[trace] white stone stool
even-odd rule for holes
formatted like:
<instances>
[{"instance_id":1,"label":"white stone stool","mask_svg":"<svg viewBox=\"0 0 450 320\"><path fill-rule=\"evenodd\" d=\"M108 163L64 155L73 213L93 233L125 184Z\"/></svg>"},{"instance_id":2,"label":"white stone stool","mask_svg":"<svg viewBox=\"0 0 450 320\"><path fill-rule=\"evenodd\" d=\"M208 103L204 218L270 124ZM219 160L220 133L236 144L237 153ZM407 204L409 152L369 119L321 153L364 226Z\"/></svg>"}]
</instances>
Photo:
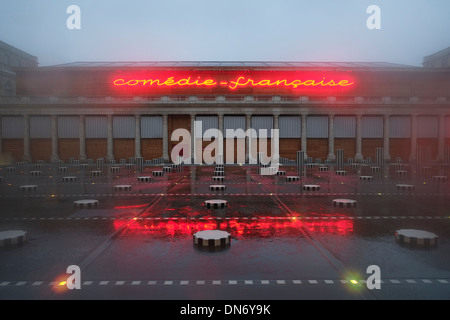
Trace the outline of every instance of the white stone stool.
<instances>
[{"instance_id":1,"label":"white stone stool","mask_svg":"<svg viewBox=\"0 0 450 320\"><path fill-rule=\"evenodd\" d=\"M411 191L415 189L415 186L414 185L406 184L397 184L396 186L398 190L402 190Z\"/></svg>"},{"instance_id":2,"label":"white stone stool","mask_svg":"<svg viewBox=\"0 0 450 320\"><path fill-rule=\"evenodd\" d=\"M88 208L97 207L97 206L99 202L98 200L88 199L84 199L86 200L78 200L74 201L74 206L77 207L86 207Z\"/></svg>"},{"instance_id":3,"label":"white stone stool","mask_svg":"<svg viewBox=\"0 0 450 320\"><path fill-rule=\"evenodd\" d=\"M318 191L320 190L320 186L318 185L303 185L302 188L303 190L308 191Z\"/></svg>"},{"instance_id":4,"label":"white stone stool","mask_svg":"<svg viewBox=\"0 0 450 320\"><path fill-rule=\"evenodd\" d=\"M208 200L204 201L204 203L207 208L223 208L227 207L228 202L224 200Z\"/></svg>"},{"instance_id":5,"label":"white stone stool","mask_svg":"<svg viewBox=\"0 0 450 320\"><path fill-rule=\"evenodd\" d=\"M194 233L193 238L194 244L200 247L219 248L223 248L229 246L231 241L231 236L228 232L220 230L205 230Z\"/></svg>"},{"instance_id":6,"label":"white stone stool","mask_svg":"<svg viewBox=\"0 0 450 320\"><path fill-rule=\"evenodd\" d=\"M356 200L346 199L334 199L333 202L333 206L338 207L356 207Z\"/></svg>"},{"instance_id":7,"label":"white stone stool","mask_svg":"<svg viewBox=\"0 0 450 320\"><path fill-rule=\"evenodd\" d=\"M437 246L438 236L435 234L427 231L412 229L400 229L395 232L395 238L397 243L411 247L432 248Z\"/></svg>"},{"instance_id":8,"label":"white stone stool","mask_svg":"<svg viewBox=\"0 0 450 320\"><path fill-rule=\"evenodd\" d=\"M404 170L396 170L396 175L400 176L404 176L407 175L408 171Z\"/></svg>"},{"instance_id":9,"label":"white stone stool","mask_svg":"<svg viewBox=\"0 0 450 320\"><path fill-rule=\"evenodd\" d=\"M447 176L433 176L432 179L433 181L442 182L446 182L447 180Z\"/></svg>"},{"instance_id":10,"label":"white stone stool","mask_svg":"<svg viewBox=\"0 0 450 320\"><path fill-rule=\"evenodd\" d=\"M11 230L7 231L1 231L0 234L0 247L5 247L20 246L24 244L27 240L27 232L20 230Z\"/></svg>"},{"instance_id":11,"label":"white stone stool","mask_svg":"<svg viewBox=\"0 0 450 320\"><path fill-rule=\"evenodd\" d=\"M67 176L63 177L63 182L69 182L76 181L77 179L77 177L75 176Z\"/></svg>"},{"instance_id":12,"label":"white stone stool","mask_svg":"<svg viewBox=\"0 0 450 320\"><path fill-rule=\"evenodd\" d=\"M19 186L19 190L22 191L33 191L37 190L38 186L36 185L21 185L23 186Z\"/></svg>"},{"instance_id":13,"label":"white stone stool","mask_svg":"<svg viewBox=\"0 0 450 320\"><path fill-rule=\"evenodd\" d=\"M227 189L226 188L226 186L224 185L211 185L209 186L210 190L215 191L219 190L219 191Z\"/></svg>"},{"instance_id":14,"label":"white stone stool","mask_svg":"<svg viewBox=\"0 0 450 320\"><path fill-rule=\"evenodd\" d=\"M115 187L114 185L114 190L117 191L126 191L131 190L132 186L130 185L116 185Z\"/></svg>"}]
</instances>

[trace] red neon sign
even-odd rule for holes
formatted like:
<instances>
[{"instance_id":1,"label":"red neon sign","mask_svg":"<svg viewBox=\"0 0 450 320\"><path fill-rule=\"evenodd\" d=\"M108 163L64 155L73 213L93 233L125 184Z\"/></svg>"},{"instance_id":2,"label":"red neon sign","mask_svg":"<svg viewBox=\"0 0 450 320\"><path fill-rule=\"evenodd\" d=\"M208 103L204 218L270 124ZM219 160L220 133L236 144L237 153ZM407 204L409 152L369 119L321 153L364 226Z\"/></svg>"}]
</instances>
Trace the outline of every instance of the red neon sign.
<instances>
[{"instance_id":1,"label":"red neon sign","mask_svg":"<svg viewBox=\"0 0 450 320\"><path fill-rule=\"evenodd\" d=\"M160 87L181 86L213 87L218 85L228 87L231 91L237 88L260 87L290 87L295 89L299 87L348 87L354 85L354 81L346 79L326 79L324 76L321 80L313 79L295 79L291 80L283 79L268 79L256 80L252 78L241 76L236 79L228 81L217 81L213 79L201 79L199 76L195 81L192 77L182 78L176 78L172 76L164 79L156 78L118 78L113 81L114 86L120 87L125 86L132 87L136 86L149 87L155 86Z\"/></svg>"},{"instance_id":2,"label":"red neon sign","mask_svg":"<svg viewBox=\"0 0 450 320\"><path fill-rule=\"evenodd\" d=\"M156 71L152 72L141 71L137 72L124 72L116 73L111 79L113 87L123 90L154 92L161 90L179 90L183 88L188 88L195 91L205 89L224 91L252 90L263 91L270 89L295 91L299 90L316 91L344 90L355 86L356 82L351 73L347 72L285 72L275 71L271 72L255 71L250 72L232 71L219 72L219 71L200 72L192 71L166 72Z\"/></svg>"}]
</instances>

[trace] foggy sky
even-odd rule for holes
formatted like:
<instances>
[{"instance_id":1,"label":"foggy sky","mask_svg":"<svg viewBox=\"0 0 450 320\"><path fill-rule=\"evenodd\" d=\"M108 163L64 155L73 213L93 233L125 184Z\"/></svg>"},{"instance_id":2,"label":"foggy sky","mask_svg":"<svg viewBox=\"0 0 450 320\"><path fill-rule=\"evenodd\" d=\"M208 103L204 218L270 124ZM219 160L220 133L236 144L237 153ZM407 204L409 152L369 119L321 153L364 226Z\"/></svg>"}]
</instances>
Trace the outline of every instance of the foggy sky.
<instances>
[{"instance_id":1,"label":"foggy sky","mask_svg":"<svg viewBox=\"0 0 450 320\"><path fill-rule=\"evenodd\" d=\"M203 60L226 61L354 61L389 62L421 66L423 57L450 46L450 1L444 0L296 0L277 1L255 0L128 0L20 0L10 1L2 0L0 7L0 40L38 57L41 66L81 61L137 61L170 60L199 61ZM370 30L366 27L367 7L373 4L381 7L381 30ZM67 7L74 4L81 8L81 30L70 30L66 27Z\"/></svg>"}]
</instances>

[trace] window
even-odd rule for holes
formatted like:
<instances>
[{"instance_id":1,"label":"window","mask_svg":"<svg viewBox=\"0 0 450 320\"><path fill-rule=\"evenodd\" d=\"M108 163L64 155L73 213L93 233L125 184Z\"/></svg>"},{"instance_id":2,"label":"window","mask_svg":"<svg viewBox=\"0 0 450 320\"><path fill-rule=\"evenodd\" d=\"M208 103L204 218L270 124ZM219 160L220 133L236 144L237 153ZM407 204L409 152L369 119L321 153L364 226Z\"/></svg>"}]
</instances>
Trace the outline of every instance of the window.
<instances>
[{"instance_id":1,"label":"window","mask_svg":"<svg viewBox=\"0 0 450 320\"><path fill-rule=\"evenodd\" d=\"M5 96L12 96L13 94L13 86L10 80L7 80L4 85L4 87L3 92Z\"/></svg>"}]
</instances>

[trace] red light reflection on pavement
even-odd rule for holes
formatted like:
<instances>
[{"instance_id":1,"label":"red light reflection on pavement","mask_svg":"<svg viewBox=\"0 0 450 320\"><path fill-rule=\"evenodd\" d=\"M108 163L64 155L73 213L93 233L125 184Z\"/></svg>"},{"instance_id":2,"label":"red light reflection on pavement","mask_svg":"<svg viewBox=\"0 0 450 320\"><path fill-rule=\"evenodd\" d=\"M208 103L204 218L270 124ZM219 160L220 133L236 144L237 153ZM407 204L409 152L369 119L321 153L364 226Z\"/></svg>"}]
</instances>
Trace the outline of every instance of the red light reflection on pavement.
<instances>
[{"instance_id":1,"label":"red light reflection on pavement","mask_svg":"<svg viewBox=\"0 0 450 320\"><path fill-rule=\"evenodd\" d=\"M258 217L257 219L218 219L209 220L205 219L194 220L174 219L163 220L147 219L134 220L132 224L123 220L114 220L114 226L116 230L126 227L127 234L145 235L157 238L178 237L189 237L198 231L218 229L230 232L233 237L238 238L250 238L254 237L261 238L298 236L302 234L301 227L316 233L346 235L353 232L353 220L342 217L338 219L330 219L324 218L312 221L308 219L301 219L297 217L282 219L274 219Z\"/></svg>"},{"instance_id":2,"label":"red light reflection on pavement","mask_svg":"<svg viewBox=\"0 0 450 320\"><path fill-rule=\"evenodd\" d=\"M114 209L132 209L143 208L149 205L150 204L142 204L140 205L136 205L120 206L115 206Z\"/></svg>"}]
</instances>

